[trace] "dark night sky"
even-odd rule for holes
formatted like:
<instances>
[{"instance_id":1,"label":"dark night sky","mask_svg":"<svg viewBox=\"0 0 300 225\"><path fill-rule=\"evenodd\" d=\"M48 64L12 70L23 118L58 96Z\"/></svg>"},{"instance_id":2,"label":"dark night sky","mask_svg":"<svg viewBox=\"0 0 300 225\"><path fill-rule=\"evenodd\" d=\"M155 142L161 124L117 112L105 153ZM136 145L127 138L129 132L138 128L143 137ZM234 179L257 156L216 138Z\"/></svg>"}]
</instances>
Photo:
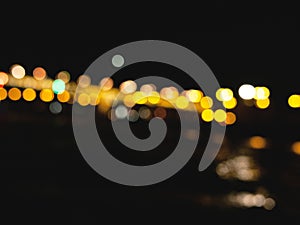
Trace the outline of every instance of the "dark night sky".
<instances>
[{"instance_id":1,"label":"dark night sky","mask_svg":"<svg viewBox=\"0 0 300 225\"><path fill-rule=\"evenodd\" d=\"M132 41L147 39L157 39L169 41L185 46L198 54L210 67L223 86L237 87L244 82L249 82L255 85L264 84L276 88L272 91L285 92L298 91L297 66L297 57L300 48L297 27L298 22L295 14L283 13L284 10L278 11L282 5L274 5L263 4L256 8L248 6L220 1L213 1L211 11L207 12L205 7L198 7L189 13L184 7L180 15L177 11L170 11L164 16L164 9L157 6L157 10L143 13L146 10L131 10L134 12L119 9L115 11L111 8L107 8L108 13L103 15L104 8L100 8L98 13L86 11L82 14L78 11L73 10L65 11L59 7L54 11L48 10L50 12L33 10L31 14L20 8L24 15L11 20L7 19L3 25L0 45L1 53L0 69L6 71L14 63L20 63L30 72L36 66L42 66L46 68L50 76L63 69L68 70L74 79L85 71L91 62L108 50L119 45Z\"/></svg>"}]
</instances>

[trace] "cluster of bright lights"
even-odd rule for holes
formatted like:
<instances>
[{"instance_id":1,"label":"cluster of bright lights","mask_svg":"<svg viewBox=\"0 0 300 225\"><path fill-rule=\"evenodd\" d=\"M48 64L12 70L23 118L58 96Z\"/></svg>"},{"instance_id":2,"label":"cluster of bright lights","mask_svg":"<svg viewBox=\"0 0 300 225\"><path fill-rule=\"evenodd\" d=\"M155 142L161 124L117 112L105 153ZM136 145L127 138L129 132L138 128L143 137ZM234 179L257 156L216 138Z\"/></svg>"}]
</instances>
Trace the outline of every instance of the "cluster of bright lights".
<instances>
[{"instance_id":1,"label":"cluster of bright lights","mask_svg":"<svg viewBox=\"0 0 300 225\"><path fill-rule=\"evenodd\" d=\"M231 205L237 207L246 208L250 208L257 207L257 208L261 207L267 210L271 210L276 206L276 202L273 198L263 195L265 194L259 193L242 192L239 192L235 193L230 193L227 197L227 202Z\"/></svg>"},{"instance_id":2,"label":"cluster of bright lights","mask_svg":"<svg viewBox=\"0 0 300 225\"><path fill-rule=\"evenodd\" d=\"M251 157L244 155L240 155L222 162L218 164L216 168L216 172L221 178L230 180L233 179L237 179L243 181L255 181L259 179L261 174L258 165L257 166L255 162Z\"/></svg>"},{"instance_id":3,"label":"cluster of bright lights","mask_svg":"<svg viewBox=\"0 0 300 225\"><path fill-rule=\"evenodd\" d=\"M67 71L61 71L57 73L54 80L48 77L45 69L41 67L36 67L32 72L32 76L27 74L23 66L15 64L10 69L9 73L4 72L0 72L0 101L7 98L13 101L17 101L23 98L26 101L34 101L37 97L44 102L53 103L48 109L52 112L58 113L62 111L61 103L67 103L72 104L76 102L82 106L98 106L99 111L103 113L114 114L108 117L120 119L129 117L136 114L131 108L136 105L146 105L150 107L167 108L176 108L182 110L192 110L196 109L201 115L202 120L206 122L210 122L214 120L222 125L230 125L235 123L237 118L234 112L227 112L222 109L213 110L214 102L213 98L205 95L202 91L193 89L184 91L180 93L175 87L165 87L158 91L154 84L145 84L140 87L132 80L123 81L118 88L114 87L114 83L112 79L107 77L101 80L98 85L93 85L89 76L85 74L79 76L76 82L72 81L70 75ZM271 93L267 87L254 87L248 84L244 84L238 89L238 93L241 99L246 100L254 100L257 107L261 109L266 109L270 103L269 97ZM230 88L221 88L215 91L216 101L221 101L225 109L230 110L234 109L239 102ZM113 61L116 66L124 64L124 59L120 57L116 57ZM112 113L110 109L115 99L121 106L114 111ZM53 110L55 108L61 110Z\"/></svg>"},{"instance_id":4,"label":"cluster of bright lights","mask_svg":"<svg viewBox=\"0 0 300 225\"><path fill-rule=\"evenodd\" d=\"M266 87L264 86L260 86L254 87L253 85L249 84L244 84L239 87L238 92L239 96L244 100L249 102L245 102L246 105L250 106L254 104L257 108L264 109L268 108L270 104L270 100L269 98L270 94L270 90Z\"/></svg>"}]
</instances>

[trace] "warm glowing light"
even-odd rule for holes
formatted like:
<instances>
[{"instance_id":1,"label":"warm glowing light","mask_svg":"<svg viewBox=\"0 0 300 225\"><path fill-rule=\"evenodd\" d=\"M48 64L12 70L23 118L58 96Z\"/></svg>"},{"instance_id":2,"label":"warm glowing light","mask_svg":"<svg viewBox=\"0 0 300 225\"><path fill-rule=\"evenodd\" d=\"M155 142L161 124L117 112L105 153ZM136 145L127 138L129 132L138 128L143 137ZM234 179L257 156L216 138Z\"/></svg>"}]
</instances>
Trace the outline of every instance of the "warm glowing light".
<instances>
[{"instance_id":1,"label":"warm glowing light","mask_svg":"<svg viewBox=\"0 0 300 225\"><path fill-rule=\"evenodd\" d=\"M133 95L129 94L130 95L125 95L123 99L123 101L124 105L130 108L134 106L135 105L135 101L133 97Z\"/></svg>"},{"instance_id":2,"label":"warm glowing light","mask_svg":"<svg viewBox=\"0 0 300 225\"><path fill-rule=\"evenodd\" d=\"M65 90L65 83L64 81L60 79L57 79L53 81L52 85L52 89L55 94L59 94L64 92Z\"/></svg>"},{"instance_id":3,"label":"warm glowing light","mask_svg":"<svg viewBox=\"0 0 300 225\"><path fill-rule=\"evenodd\" d=\"M0 88L0 101L5 100L7 97L7 93L6 89L2 88Z\"/></svg>"},{"instance_id":4,"label":"warm glowing light","mask_svg":"<svg viewBox=\"0 0 300 225\"><path fill-rule=\"evenodd\" d=\"M11 88L8 92L8 96L11 100L16 101L20 99L21 97L21 91L17 88Z\"/></svg>"},{"instance_id":5,"label":"warm glowing light","mask_svg":"<svg viewBox=\"0 0 300 225\"><path fill-rule=\"evenodd\" d=\"M219 109L215 111L214 114L214 119L218 122L224 122L226 119L227 114L226 113L224 110L220 109Z\"/></svg>"},{"instance_id":6,"label":"warm glowing light","mask_svg":"<svg viewBox=\"0 0 300 225\"><path fill-rule=\"evenodd\" d=\"M212 98L208 97L210 96L206 96L204 97L200 100L200 104L202 108L207 109L212 107L213 106L213 102Z\"/></svg>"},{"instance_id":7,"label":"warm glowing light","mask_svg":"<svg viewBox=\"0 0 300 225\"><path fill-rule=\"evenodd\" d=\"M87 75L82 75L78 77L77 82L78 86L82 88L84 88L88 87L91 83L91 78Z\"/></svg>"},{"instance_id":8,"label":"warm glowing light","mask_svg":"<svg viewBox=\"0 0 300 225\"><path fill-rule=\"evenodd\" d=\"M206 109L202 111L201 116L203 120L207 122L211 122L214 118L214 112L210 109Z\"/></svg>"},{"instance_id":9,"label":"warm glowing light","mask_svg":"<svg viewBox=\"0 0 300 225\"><path fill-rule=\"evenodd\" d=\"M299 95L293 94L295 95L291 95L288 99L288 103L290 107L295 108L299 108L300 106L300 95Z\"/></svg>"},{"instance_id":10,"label":"warm glowing light","mask_svg":"<svg viewBox=\"0 0 300 225\"><path fill-rule=\"evenodd\" d=\"M294 153L298 155L300 155L300 141L295 142L293 143L291 148Z\"/></svg>"},{"instance_id":11,"label":"warm glowing light","mask_svg":"<svg viewBox=\"0 0 300 225\"><path fill-rule=\"evenodd\" d=\"M62 109L62 107L61 103L60 103L56 101L51 103L50 102L49 108L50 112L54 114L57 114L61 113Z\"/></svg>"},{"instance_id":12,"label":"warm glowing light","mask_svg":"<svg viewBox=\"0 0 300 225\"><path fill-rule=\"evenodd\" d=\"M179 96L179 92L178 92L177 88L173 87L164 87L166 88L162 88L160 92L160 96L165 99L170 100L177 98Z\"/></svg>"},{"instance_id":13,"label":"warm glowing light","mask_svg":"<svg viewBox=\"0 0 300 225\"><path fill-rule=\"evenodd\" d=\"M227 101L223 101L222 103L225 108L228 109L232 109L236 107L237 103L237 102L236 98L232 97L231 100Z\"/></svg>"},{"instance_id":14,"label":"warm glowing light","mask_svg":"<svg viewBox=\"0 0 300 225\"><path fill-rule=\"evenodd\" d=\"M255 161L251 157L244 155L240 155L233 158L227 159L229 160L224 161L217 165L216 171L219 176L224 179L238 179L244 181L256 181L260 178L261 174L260 170L258 166Z\"/></svg>"},{"instance_id":15,"label":"warm glowing light","mask_svg":"<svg viewBox=\"0 0 300 225\"><path fill-rule=\"evenodd\" d=\"M53 80L49 79L45 79L39 82L41 85L41 89L52 89L52 86Z\"/></svg>"},{"instance_id":16,"label":"warm glowing light","mask_svg":"<svg viewBox=\"0 0 300 225\"><path fill-rule=\"evenodd\" d=\"M98 95L95 93L91 93L90 96L90 105L94 105L94 106L99 104L100 102L100 95Z\"/></svg>"},{"instance_id":17,"label":"warm glowing light","mask_svg":"<svg viewBox=\"0 0 300 225\"><path fill-rule=\"evenodd\" d=\"M120 88L120 91L125 94L130 94L136 91L137 88L137 84L133 81L131 80L127 80L129 81L122 82L119 88Z\"/></svg>"},{"instance_id":18,"label":"warm glowing light","mask_svg":"<svg viewBox=\"0 0 300 225\"><path fill-rule=\"evenodd\" d=\"M239 95L242 99L247 100L254 98L256 92L254 87L252 85L248 84L245 84L241 86L240 87L238 91Z\"/></svg>"},{"instance_id":19,"label":"warm glowing light","mask_svg":"<svg viewBox=\"0 0 300 225\"><path fill-rule=\"evenodd\" d=\"M261 109L263 109L267 108L270 104L270 100L268 98L266 99L260 99L256 100L256 106Z\"/></svg>"},{"instance_id":20,"label":"warm glowing light","mask_svg":"<svg viewBox=\"0 0 300 225\"><path fill-rule=\"evenodd\" d=\"M216 92L216 96L217 100L222 101L223 101L221 97L221 91L225 89L223 88L219 88Z\"/></svg>"},{"instance_id":21,"label":"warm glowing light","mask_svg":"<svg viewBox=\"0 0 300 225\"><path fill-rule=\"evenodd\" d=\"M140 118L145 119L150 119L151 115L151 113L150 109L149 109L146 107L141 107L139 110L139 114Z\"/></svg>"},{"instance_id":22,"label":"warm glowing light","mask_svg":"<svg viewBox=\"0 0 300 225\"><path fill-rule=\"evenodd\" d=\"M180 109L184 109L188 107L189 106L189 102L187 98L183 96L179 96L179 98L178 96L175 102L177 108L178 107Z\"/></svg>"},{"instance_id":23,"label":"warm glowing light","mask_svg":"<svg viewBox=\"0 0 300 225\"><path fill-rule=\"evenodd\" d=\"M89 95L85 93L81 93L78 97L77 102L78 100L78 103L82 106L86 106L90 104L90 97Z\"/></svg>"},{"instance_id":24,"label":"warm glowing light","mask_svg":"<svg viewBox=\"0 0 300 225\"><path fill-rule=\"evenodd\" d=\"M227 113L225 122L227 125L231 125L235 123L236 121L236 115L232 112L227 112L226 115Z\"/></svg>"},{"instance_id":25,"label":"warm glowing light","mask_svg":"<svg viewBox=\"0 0 300 225\"><path fill-rule=\"evenodd\" d=\"M114 84L113 80L109 77L104 77L106 78L103 78L100 82L101 91L107 91L111 90Z\"/></svg>"},{"instance_id":26,"label":"warm glowing light","mask_svg":"<svg viewBox=\"0 0 300 225\"><path fill-rule=\"evenodd\" d=\"M267 143L266 139L260 136L254 136L249 139L249 144L251 148L258 149L262 149L266 148L267 144Z\"/></svg>"},{"instance_id":27,"label":"warm glowing light","mask_svg":"<svg viewBox=\"0 0 300 225\"><path fill-rule=\"evenodd\" d=\"M191 90L187 91L186 95L189 101L195 103L201 102L200 101L203 96L203 93L201 91L197 90Z\"/></svg>"},{"instance_id":28,"label":"warm glowing light","mask_svg":"<svg viewBox=\"0 0 300 225\"><path fill-rule=\"evenodd\" d=\"M33 77L37 80L41 80L45 79L47 74L44 68L40 67L36 67L33 71Z\"/></svg>"},{"instance_id":29,"label":"warm glowing light","mask_svg":"<svg viewBox=\"0 0 300 225\"><path fill-rule=\"evenodd\" d=\"M63 103L68 102L70 99L70 93L69 92L65 90L64 92L57 94L57 97L58 101L62 102Z\"/></svg>"},{"instance_id":30,"label":"warm glowing light","mask_svg":"<svg viewBox=\"0 0 300 225\"><path fill-rule=\"evenodd\" d=\"M276 203L274 199L270 198L266 198L265 201L264 205L262 206L267 210L272 210L276 205Z\"/></svg>"},{"instance_id":31,"label":"warm glowing light","mask_svg":"<svg viewBox=\"0 0 300 225\"><path fill-rule=\"evenodd\" d=\"M154 91L152 91L148 96L148 102L152 104L156 104L160 102L160 94L158 92Z\"/></svg>"},{"instance_id":32,"label":"warm glowing light","mask_svg":"<svg viewBox=\"0 0 300 225\"><path fill-rule=\"evenodd\" d=\"M63 80L66 84L67 83L70 81L70 73L66 71L62 71L60 72L56 75L57 80L58 79L59 79Z\"/></svg>"},{"instance_id":33,"label":"warm glowing light","mask_svg":"<svg viewBox=\"0 0 300 225\"><path fill-rule=\"evenodd\" d=\"M233 91L231 89L227 88L222 88L218 90L216 94L217 99L221 101L230 101L233 97Z\"/></svg>"},{"instance_id":34,"label":"warm glowing light","mask_svg":"<svg viewBox=\"0 0 300 225\"><path fill-rule=\"evenodd\" d=\"M137 104L145 104L147 102L147 98L143 92L138 91L134 93L133 96L134 102Z\"/></svg>"},{"instance_id":35,"label":"warm glowing light","mask_svg":"<svg viewBox=\"0 0 300 225\"><path fill-rule=\"evenodd\" d=\"M29 76L26 76L22 79L23 83L23 87L26 88L32 88L36 89L38 86L39 82L35 79L34 78ZM19 81L21 81L20 79Z\"/></svg>"},{"instance_id":36,"label":"warm glowing light","mask_svg":"<svg viewBox=\"0 0 300 225\"><path fill-rule=\"evenodd\" d=\"M14 77L18 79L22 79L25 75L25 69L20 65L16 65L18 64L14 65L10 68L10 72L12 75Z\"/></svg>"},{"instance_id":37,"label":"warm glowing light","mask_svg":"<svg viewBox=\"0 0 300 225\"><path fill-rule=\"evenodd\" d=\"M34 89L30 88L26 88L23 92L22 95L23 93L23 98L27 101L33 101L36 97L36 93Z\"/></svg>"},{"instance_id":38,"label":"warm glowing light","mask_svg":"<svg viewBox=\"0 0 300 225\"><path fill-rule=\"evenodd\" d=\"M0 87L2 87L7 84L9 79L7 74L3 72L0 72Z\"/></svg>"},{"instance_id":39,"label":"warm glowing light","mask_svg":"<svg viewBox=\"0 0 300 225\"><path fill-rule=\"evenodd\" d=\"M40 99L45 102L49 102L53 100L54 98L54 94L52 90L50 89L43 89L40 93Z\"/></svg>"},{"instance_id":40,"label":"warm glowing light","mask_svg":"<svg viewBox=\"0 0 300 225\"><path fill-rule=\"evenodd\" d=\"M155 91L155 86L153 85L147 84L145 84L141 86L140 91L145 93L147 96L151 94L151 92Z\"/></svg>"},{"instance_id":41,"label":"warm glowing light","mask_svg":"<svg viewBox=\"0 0 300 225\"><path fill-rule=\"evenodd\" d=\"M269 98L270 94L270 92L268 88L266 87L255 87L255 94L254 99L259 100L263 100Z\"/></svg>"},{"instance_id":42,"label":"warm glowing light","mask_svg":"<svg viewBox=\"0 0 300 225\"><path fill-rule=\"evenodd\" d=\"M166 109L162 108L163 107L159 107L155 109L154 112L154 116L157 117L164 119L166 118L167 114L167 113Z\"/></svg>"}]
</instances>

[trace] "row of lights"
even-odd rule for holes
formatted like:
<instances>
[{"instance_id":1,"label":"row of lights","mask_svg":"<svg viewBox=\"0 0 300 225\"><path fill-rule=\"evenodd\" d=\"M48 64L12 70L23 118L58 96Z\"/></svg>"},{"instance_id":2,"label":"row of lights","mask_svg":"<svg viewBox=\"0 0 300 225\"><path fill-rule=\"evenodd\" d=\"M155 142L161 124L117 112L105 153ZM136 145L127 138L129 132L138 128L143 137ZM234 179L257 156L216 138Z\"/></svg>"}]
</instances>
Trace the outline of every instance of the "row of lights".
<instances>
[{"instance_id":1,"label":"row of lights","mask_svg":"<svg viewBox=\"0 0 300 225\"><path fill-rule=\"evenodd\" d=\"M98 105L102 108L108 108L118 96L123 102L124 106L130 108L137 104L144 104L155 105L159 107L168 107L189 110L196 108L201 114L201 118L206 122L210 122L214 120L220 123L224 123L229 125L235 123L236 119L236 115L232 112L227 112L221 109L212 110L214 103L212 98L208 96L204 96L203 92L199 90L187 90L180 93L175 87L164 87L158 92L154 84L144 84L137 91L137 85L134 81L130 80L123 82L118 89L113 89L114 84L112 78L106 78L102 79L99 85L91 85L91 78L87 75L80 75L76 83L70 80L70 74L66 71L62 71L57 74L55 81L48 77L45 69L41 67L34 68L31 76L26 75L25 68L17 64L10 67L10 75L4 72L0 72L0 100L4 100L8 96L10 100L17 101L22 97L27 101L33 101L37 96L36 92L38 89L40 99L45 102L52 102L57 96L57 101L61 103L71 103L76 102L82 106L93 105ZM249 84L243 84L238 90L239 97L246 101L254 100L257 108L265 109L269 106L270 102L269 98L270 92L268 88L263 86L259 87L255 87ZM216 99L221 102L226 109L234 109L237 105L237 99L230 88L221 88L216 91ZM13 87L7 92L4 88L5 85ZM23 92L16 87L24 88ZM100 109L100 111L108 111L105 109ZM76 87L78 94L75 95Z\"/></svg>"}]
</instances>

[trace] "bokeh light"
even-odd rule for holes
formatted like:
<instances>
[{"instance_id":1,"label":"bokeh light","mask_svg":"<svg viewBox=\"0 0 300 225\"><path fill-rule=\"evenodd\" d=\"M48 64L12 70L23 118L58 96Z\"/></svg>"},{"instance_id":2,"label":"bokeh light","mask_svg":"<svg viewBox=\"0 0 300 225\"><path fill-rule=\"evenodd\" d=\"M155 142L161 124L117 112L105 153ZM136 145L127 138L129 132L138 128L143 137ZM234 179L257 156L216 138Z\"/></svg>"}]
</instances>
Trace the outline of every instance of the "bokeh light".
<instances>
[{"instance_id":1,"label":"bokeh light","mask_svg":"<svg viewBox=\"0 0 300 225\"><path fill-rule=\"evenodd\" d=\"M21 97L21 91L17 88L11 88L8 92L8 96L11 100L16 101L20 99Z\"/></svg>"},{"instance_id":2,"label":"bokeh light","mask_svg":"<svg viewBox=\"0 0 300 225\"><path fill-rule=\"evenodd\" d=\"M224 101L222 102L223 106L227 109L232 109L236 107L237 106L237 102L236 98L232 97L229 101Z\"/></svg>"},{"instance_id":3,"label":"bokeh light","mask_svg":"<svg viewBox=\"0 0 300 225\"><path fill-rule=\"evenodd\" d=\"M252 157L245 155L239 155L232 158L226 159L228 160L223 161L217 165L216 170L217 173L221 178L229 180L230 179L237 179L243 181L256 181L260 178L261 174L260 170L258 165Z\"/></svg>"},{"instance_id":4,"label":"bokeh light","mask_svg":"<svg viewBox=\"0 0 300 225\"><path fill-rule=\"evenodd\" d=\"M148 96L148 102L152 104L158 104L160 101L160 94L158 92L154 91L152 91Z\"/></svg>"},{"instance_id":5,"label":"bokeh light","mask_svg":"<svg viewBox=\"0 0 300 225\"><path fill-rule=\"evenodd\" d=\"M133 109L129 111L127 117L127 119L131 122L136 122L139 118L139 113L135 110Z\"/></svg>"},{"instance_id":6,"label":"bokeh light","mask_svg":"<svg viewBox=\"0 0 300 225\"><path fill-rule=\"evenodd\" d=\"M138 113L139 112L140 119L141 118L146 120L151 118L151 112L149 108L143 106L139 109Z\"/></svg>"},{"instance_id":7,"label":"bokeh light","mask_svg":"<svg viewBox=\"0 0 300 225\"><path fill-rule=\"evenodd\" d=\"M123 101L124 105L130 108L134 106L135 104L135 98L134 100L133 95L129 94L127 95L125 95L123 99Z\"/></svg>"},{"instance_id":8,"label":"bokeh light","mask_svg":"<svg viewBox=\"0 0 300 225\"><path fill-rule=\"evenodd\" d=\"M41 89L40 95L40 99L45 102L51 102L54 98L54 94L52 90L50 89L43 89L42 91Z\"/></svg>"},{"instance_id":9,"label":"bokeh light","mask_svg":"<svg viewBox=\"0 0 300 225\"><path fill-rule=\"evenodd\" d=\"M58 114L62 112L62 107L61 103L60 103L56 101L51 103L50 102L49 108L50 112L54 114Z\"/></svg>"},{"instance_id":10,"label":"bokeh light","mask_svg":"<svg viewBox=\"0 0 300 225\"><path fill-rule=\"evenodd\" d=\"M220 109L216 110L214 113L214 117L215 121L220 122L224 122L226 119L227 114L226 113L224 110Z\"/></svg>"},{"instance_id":11,"label":"bokeh light","mask_svg":"<svg viewBox=\"0 0 300 225\"><path fill-rule=\"evenodd\" d=\"M214 112L210 109L206 109L202 111L201 116L202 119L207 122L211 122L214 118Z\"/></svg>"},{"instance_id":12,"label":"bokeh light","mask_svg":"<svg viewBox=\"0 0 300 225\"><path fill-rule=\"evenodd\" d=\"M133 99L136 104L145 104L147 101L147 96L142 92L138 91L133 94Z\"/></svg>"},{"instance_id":13,"label":"bokeh light","mask_svg":"<svg viewBox=\"0 0 300 225\"><path fill-rule=\"evenodd\" d=\"M293 143L291 147L292 152L298 155L300 155L300 141L297 141Z\"/></svg>"},{"instance_id":14,"label":"bokeh light","mask_svg":"<svg viewBox=\"0 0 300 225\"><path fill-rule=\"evenodd\" d=\"M45 79L47 75L46 70L44 68L40 67L36 67L33 71L33 77L37 80L39 81Z\"/></svg>"},{"instance_id":15,"label":"bokeh light","mask_svg":"<svg viewBox=\"0 0 300 225\"><path fill-rule=\"evenodd\" d=\"M263 149L267 147L267 141L264 137L258 136L254 136L250 138L249 141L249 146L254 149Z\"/></svg>"},{"instance_id":16,"label":"bokeh light","mask_svg":"<svg viewBox=\"0 0 300 225\"><path fill-rule=\"evenodd\" d=\"M186 95L189 101L195 103L201 102L200 101L203 96L203 93L199 90L190 90L188 91L187 91Z\"/></svg>"},{"instance_id":17,"label":"bokeh light","mask_svg":"<svg viewBox=\"0 0 300 225\"><path fill-rule=\"evenodd\" d=\"M255 103L258 108L262 109L266 109L270 104L270 101L267 97L267 99L260 99L256 100L256 103Z\"/></svg>"},{"instance_id":18,"label":"bokeh light","mask_svg":"<svg viewBox=\"0 0 300 225\"><path fill-rule=\"evenodd\" d=\"M90 97L89 95L85 93L81 93L81 95L80 93L77 99L77 102L82 106L86 106L90 104Z\"/></svg>"},{"instance_id":19,"label":"bokeh light","mask_svg":"<svg viewBox=\"0 0 300 225\"><path fill-rule=\"evenodd\" d=\"M202 108L207 109L212 107L213 105L213 101L211 97L207 96L203 97L200 101L200 104Z\"/></svg>"},{"instance_id":20,"label":"bokeh light","mask_svg":"<svg viewBox=\"0 0 300 225\"><path fill-rule=\"evenodd\" d=\"M299 108L300 106L300 95L299 95L293 94L295 95L291 95L288 99L288 103L290 107L295 108Z\"/></svg>"},{"instance_id":21,"label":"bokeh light","mask_svg":"<svg viewBox=\"0 0 300 225\"><path fill-rule=\"evenodd\" d=\"M23 92L22 94L24 99L27 101L33 101L36 97L36 91L34 89L30 88L26 88Z\"/></svg>"},{"instance_id":22,"label":"bokeh light","mask_svg":"<svg viewBox=\"0 0 300 225\"><path fill-rule=\"evenodd\" d=\"M236 121L236 115L232 112L227 112L226 115L227 113L225 122L227 125L231 125L235 123Z\"/></svg>"},{"instance_id":23,"label":"bokeh light","mask_svg":"<svg viewBox=\"0 0 300 225\"><path fill-rule=\"evenodd\" d=\"M77 82L78 86L82 88L86 88L86 87L90 86L91 82L91 78L87 75L82 75L78 77Z\"/></svg>"},{"instance_id":24,"label":"bokeh light","mask_svg":"<svg viewBox=\"0 0 300 225\"><path fill-rule=\"evenodd\" d=\"M178 98L177 96L175 103L177 108L178 107L180 109L184 109L188 107L189 106L189 102L187 98L184 96L179 96Z\"/></svg>"},{"instance_id":25,"label":"bokeh light","mask_svg":"<svg viewBox=\"0 0 300 225\"><path fill-rule=\"evenodd\" d=\"M112 58L112 65L116 67L122 67L124 65L125 61L122 55L114 55Z\"/></svg>"},{"instance_id":26,"label":"bokeh light","mask_svg":"<svg viewBox=\"0 0 300 225\"><path fill-rule=\"evenodd\" d=\"M61 71L56 75L56 79L59 79L65 82L66 83L68 83L69 82L71 77L69 72L65 71Z\"/></svg>"},{"instance_id":27,"label":"bokeh light","mask_svg":"<svg viewBox=\"0 0 300 225\"><path fill-rule=\"evenodd\" d=\"M0 72L0 88L7 84L9 79L8 75L4 72Z\"/></svg>"},{"instance_id":28,"label":"bokeh light","mask_svg":"<svg viewBox=\"0 0 300 225\"><path fill-rule=\"evenodd\" d=\"M100 102L100 95L96 93L92 93L88 96L90 96L90 105L94 105L94 106L99 104Z\"/></svg>"},{"instance_id":29,"label":"bokeh light","mask_svg":"<svg viewBox=\"0 0 300 225\"><path fill-rule=\"evenodd\" d=\"M227 88L223 88L218 90L221 90L218 92L217 90L218 95L217 93L216 96L218 100L220 99L222 101L230 101L233 97L233 91L231 89Z\"/></svg>"},{"instance_id":30,"label":"bokeh light","mask_svg":"<svg viewBox=\"0 0 300 225\"><path fill-rule=\"evenodd\" d=\"M133 81L131 80L127 80L129 81L122 82L119 88L120 88L120 91L125 94L130 94L136 91L137 88L137 84Z\"/></svg>"},{"instance_id":31,"label":"bokeh light","mask_svg":"<svg viewBox=\"0 0 300 225\"><path fill-rule=\"evenodd\" d=\"M57 79L53 81L52 85L52 89L55 94L59 94L64 92L65 90L65 83L64 81L60 79Z\"/></svg>"},{"instance_id":32,"label":"bokeh light","mask_svg":"<svg viewBox=\"0 0 300 225\"><path fill-rule=\"evenodd\" d=\"M69 101L70 99L70 93L69 92L65 90L66 91L64 91L61 93L57 94L57 97L58 101L64 103Z\"/></svg>"},{"instance_id":33,"label":"bokeh light","mask_svg":"<svg viewBox=\"0 0 300 225\"><path fill-rule=\"evenodd\" d=\"M247 100L253 99L256 93L256 91L255 89L252 85L248 84L244 84L243 86L242 84L238 90L239 95L242 99Z\"/></svg>"},{"instance_id":34,"label":"bokeh light","mask_svg":"<svg viewBox=\"0 0 300 225\"><path fill-rule=\"evenodd\" d=\"M276 203L274 199L272 198L267 198L266 197L265 202L263 206L266 210L272 210L276 205Z\"/></svg>"},{"instance_id":35,"label":"bokeh light","mask_svg":"<svg viewBox=\"0 0 300 225\"><path fill-rule=\"evenodd\" d=\"M125 119L128 115L128 109L123 105L118 105L115 110L115 116L119 119Z\"/></svg>"},{"instance_id":36,"label":"bokeh light","mask_svg":"<svg viewBox=\"0 0 300 225\"><path fill-rule=\"evenodd\" d=\"M162 88L160 92L160 96L165 99L170 100L177 98L179 96L179 92L178 92L177 88L173 87L166 87Z\"/></svg>"},{"instance_id":37,"label":"bokeh light","mask_svg":"<svg viewBox=\"0 0 300 225\"><path fill-rule=\"evenodd\" d=\"M7 97L7 92L5 88L1 88L0 86L0 101L5 100Z\"/></svg>"},{"instance_id":38,"label":"bokeh light","mask_svg":"<svg viewBox=\"0 0 300 225\"><path fill-rule=\"evenodd\" d=\"M255 94L254 99L259 100L263 100L269 98L270 94L270 90L266 87L255 87Z\"/></svg>"},{"instance_id":39,"label":"bokeh light","mask_svg":"<svg viewBox=\"0 0 300 225\"><path fill-rule=\"evenodd\" d=\"M103 78L100 82L101 91L107 91L111 90L114 84L113 80L109 77L104 77L106 78Z\"/></svg>"},{"instance_id":40,"label":"bokeh light","mask_svg":"<svg viewBox=\"0 0 300 225\"><path fill-rule=\"evenodd\" d=\"M216 95L215 95L217 99L217 100L222 101L223 101L221 97L221 91L225 88L220 88L216 91Z\"/></svg>"},{"instance_id":41,"label":"bokeh light","mask_svg":"<svg viewBox=\"0 0 300 225\"><path fill-rule=\"evenodd\" d=\"M11 72L12 76L18 79L22 79L25 75L26 74L25 70L21 65L15 64L16 65L12 65L10 69L10 74Z\"/></svg>"},{"instance_id":42,"label":"bokeh light","mask_svg":"<svg viewBox=\"0 0 300 225\"><path fill-rule=\"evenodd\" d=\"M151 94L152 91L153 93L156 89L154 85L146 84L145 84L141 86L140 91L145 93L147 96Z\"/></svg>"},{"instance_id":43,"label":"bokeh light","mask_svg":"<svg viewBox=\"0 0 300 225\"><path fill-rule=\"evenodd\" d=\"M154 111L154 116L157 117L162 118L160 119L165 119L167 115L167 113L166 109L161 107L157 107Z\"/></svg>"}]
</instances>

